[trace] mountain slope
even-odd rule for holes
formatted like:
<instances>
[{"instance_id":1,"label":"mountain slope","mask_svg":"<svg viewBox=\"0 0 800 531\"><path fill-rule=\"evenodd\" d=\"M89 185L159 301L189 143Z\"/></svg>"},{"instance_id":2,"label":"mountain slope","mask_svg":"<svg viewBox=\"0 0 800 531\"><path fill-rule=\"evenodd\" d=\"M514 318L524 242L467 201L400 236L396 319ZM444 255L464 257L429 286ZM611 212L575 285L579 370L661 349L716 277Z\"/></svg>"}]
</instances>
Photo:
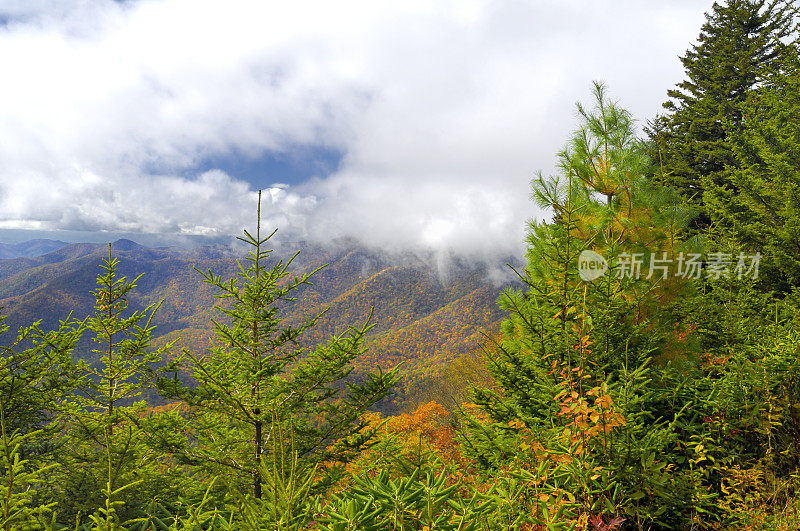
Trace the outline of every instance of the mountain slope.
<instances>
[{"instance_id":1,"label":"mountain slope","mask_svg":"<svg viewBox=\"0 0 800 531\"><path fill-rule=\"evenodd\" d=\"M503 316L496 303L501 287L488 281L487 266L452 259L445 271L436 266L436 260L410 255L390 255L357 247L323 249L300 244L301 252L291 266L298 274L325 266L312 277L313 284L302 288L295 301L284 306L281 317L293 324L324 312L317 326L309 330L303 344L308 347L365 322L372 310L372 327L367 343L369 351L356 362L356 373L403 362L405 373L412 379L434 374L457 357L477 352L482 333L496 331ZM222 246L185 250L145 248L129 240L114 243L113 254L119 261L118 273L132 279L143 273L130 297L130 310L138 310L164 300L154 319L157 345L174 341L176 349L187 348L200 353L214 340L210 320L224 317L213 306L220 302L196 269L228 278L237 275L236 250ZM107 245L72 244L38 257L0 260L0 303L12 329L40 319L44 328L52 328L72 312L80 320L92 310L95 301L91 295L101 260L109 255ZM85 338L77 355L92 362L95 357L89 338Z\"/></svg>"}]
</instances>

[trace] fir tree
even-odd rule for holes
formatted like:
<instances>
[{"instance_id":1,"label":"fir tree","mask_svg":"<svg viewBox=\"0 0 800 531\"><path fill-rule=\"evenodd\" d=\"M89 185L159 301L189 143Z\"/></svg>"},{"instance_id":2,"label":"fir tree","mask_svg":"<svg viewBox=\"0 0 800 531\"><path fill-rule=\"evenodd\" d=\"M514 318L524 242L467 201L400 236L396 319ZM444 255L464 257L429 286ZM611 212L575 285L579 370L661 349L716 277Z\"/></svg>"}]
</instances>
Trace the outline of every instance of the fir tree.
<instances>
[{"instance_id":1,"label":"fir tree","mask_svg":"<svg viewBox=\"0 0 800 531\"><path fill-rule=\"evenodd\" d=\"M45 332L39 328L39 322L20 329L10 346L0 347L0 407L3 411L6 427L10 431L19 430L22 434L41 429L52 432L52 414L63 400L74 388L78 374L71 358L75 346L83 332L68 315L66 320L60 322L57 329ZM8 333L8 327L4 323L5 317L0 315L0 334Z\"/></svg>"},{"instance_id":2,"label":"fir tree","mask_svg":"<svg viewBox=\"0 0 800 531\"><path fill-rule=\"evenodd\" d=\"M762 257L759 275L763 287L785 292L800 285L800 151L800 70L796 57L793 63L771 78L771 83L754 91L740 109L742 120L738 127L731 126L731 144L736 163L728 168L726 175L734 187L711 186L706 194L712 217L750 253L760 253Z\"/></svg>"},{"instance_id":3,"label":"fir tree","mask_svg":"<svg viewBox=\"0 0 800 531\"><path fill-rule=\"evenodd\" d=\"M657 118L648 129L656 160L660 160L663 171L658 174L664 183L676 189L690 202L701 209L700 225L708 224L709 220L704 204L705 180L720 186L733 186L726 176L725 166L738 164L729 144L729 127L739 127L742 121L740 105L754 88L768 81L770 74L795 52L789 41L797 39L796 9L789 0L731 0L724 4L714 3L695 45L681 59L687 78L668 91L669 101L663 104L668 113Z\"/></svg>"},{"instance_id":4,"label":"fir tree","mask_svg":"<svg viewBox=\"0 0 800 531\"><path fill-rule=\"evenodd\" d=\"M117 272L119 260L112 256L110 243L108 258L101 263L102 273L97 276L97 288L92 292L96 300L94 312L79 327L89 332L96 347L92 352L99 356L99 361L91 365L81 360L78 366L79 380L74 394L62 410L63 425L72 429L72 443L60 460L68 474L65 503L83 512L97 508L101 493L106 502L91 518L101 529L119 524L123 517L117 513L124 496L127 500L126 512L134 510L144 494L125 491L147 479L158 479L163 473L154 471L148 476L148 465L155 462L156 456L152 450L157 424L147 412L147 405L140 397L154 382L165 368L157 369L170 345L155 349L151 348L153 330L152 319L161 303L153 304L139 311L130 311L128 297L142 275L130 281L125 277L119 278Z\"/></svg>"},{"instance_id":5,"label":"fir tree","mask_svg":"<svg viewBox=\"0 0 800 531\"><path fill-rule=\"evenodd\" d=\"M218 288L218 297L225 303L217 306L226 319L213 322L218 341L206 355L185 352L198 386L192 391L184 389L178 393L192 406L197 443L186 451L191 461L210 473L226 477L232 486L242 486L249 477L254 498L262 498L263 470L275 459L275 440L280 432L299 458L299 467L319 465L324 481L331 481L342 466L368 444L375 433L361 417L367 409L389 393L396 380L396 370L367 375L361 384L351 381L352 361L363 352L361 341L370 328L368 324L350 330L309 351L301 342L304 333L316 324L321 314L293 326L281 318L282 305L290 301L319 269L297 276L291 276L290 268L297 253L288 260L271 261L267 243L273 234L261 236L260 191L256 235L245 230L240 240L251 247L244 266L241 262L238 277L226 280L208 271L202 273L206 282Z\"/></svg>"},{"instance_id":6,"label":"fir tree","mask_svg":"<svg viewBox=\"0 0 800 531\"><path fill-rule=\"evenodd\" d=\"M43 332L37 323L20 329L11 344L0 349L0 438L0 528L8 530L25 527L25 523L32 519L39 520L52 510L52 493L59 488L54 478L59 477L53 461L63 450L64 441L58 423L53 422L54 412L58 411L77 384L79 377L71 357L76 344L81 336L81 329L68 316L55 330ZM8 333L8 328L3 322L6 317L0 316L0 334Z\"/></svg>"}]
</instances>

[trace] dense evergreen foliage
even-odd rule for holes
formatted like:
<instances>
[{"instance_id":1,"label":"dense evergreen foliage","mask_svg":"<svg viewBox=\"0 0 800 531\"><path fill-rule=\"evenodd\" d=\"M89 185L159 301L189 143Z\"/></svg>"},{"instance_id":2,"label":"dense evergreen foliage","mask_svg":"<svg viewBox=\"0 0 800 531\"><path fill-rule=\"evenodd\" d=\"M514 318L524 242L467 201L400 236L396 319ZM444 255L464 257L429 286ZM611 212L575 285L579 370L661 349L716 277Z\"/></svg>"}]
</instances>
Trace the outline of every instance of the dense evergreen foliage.
<instances>
[{"instance_id":1,"label":"dense evergreen foliage","mask_svg":"<svg viewBox=\"0 0 800 531\"><path fill-rule=\"evenodd\" d=\"M769 82L770 77L784 60L796 54L797 25L794 2L783 0L732 0L723 4L714 3L695 45L681 59L688 77L668 92L669 99L664 105L668 112L654 120L649 130L650 138L655 143L656 157L666 169L657 176L701 209L703 223L709 223L704 204L704 193L708 182L721 186L731 183L725 173L726 166L737 164L729 139L729 130L742 124L743 114L740 107L752 90Z\"/></svg>"},{"instance_id":2,"label":"dense evergreen foliage","mask_svg":"<svg viewBox=\"0 0 800 531\"><path fill-rule=\"evenodd\" d=\"M726 174L732 186L709 186L707 202L713 217L737 240L765 256L764 278L767 286L785 292L800 285L800 199L797 194L800 183L800 71L796 58L782 67L782 71L771 78L771 83L752 92L741 106L743 122L735 127L731 127L731 143L736 163L728 167Z\"/></svg>"},{"instance_id":3,"label":"dense evergreen foliage","mask_svg":"<svg viewBox=\"0 0 800 531\"><path fill-rule=\"evenodd\" d=\"M398 381L396 369L385 371L364 349L368 322L335 335L319 332L320 314L288 319L281 309L320 274L292 275L292 259L274 261L260 227L241 238L252 250L233 278L207 271L202 289L214 288L219 299L208 345L153 343L153 320L160 303L132 307L140 276L129 282L112 253L101 263L91 314L79 321L71 315L48 331L39 322L12 330L5 326L0 382L0 529L318 529L322 530L671 529L800 529L800 298L799 294L800 78L793 35L794 13L791 4L733 0L713 7L698 44L683 60L690 80L669 94L678 102L656 123L663 129L648 141L637 140L633 117L596 82L591 105L578 105L579 124L560 155L557 175L533 179L533 198L554 217L529 224L526 266L517 269L521 288L505 290L498 303L509 313L498 333L485 335L485 357L464 355L429 381L415 408L388 418L373 409ZM88 338L95 347L90 361L73 359L78 344ZM352 373L354 365L364 358L377 366L374 374ZM158 393L166 405L156 406L141 399ZM389 329L370 341L393 337ZM701 190L702 201L684 201Z\"/></svg>"}]
</instances>

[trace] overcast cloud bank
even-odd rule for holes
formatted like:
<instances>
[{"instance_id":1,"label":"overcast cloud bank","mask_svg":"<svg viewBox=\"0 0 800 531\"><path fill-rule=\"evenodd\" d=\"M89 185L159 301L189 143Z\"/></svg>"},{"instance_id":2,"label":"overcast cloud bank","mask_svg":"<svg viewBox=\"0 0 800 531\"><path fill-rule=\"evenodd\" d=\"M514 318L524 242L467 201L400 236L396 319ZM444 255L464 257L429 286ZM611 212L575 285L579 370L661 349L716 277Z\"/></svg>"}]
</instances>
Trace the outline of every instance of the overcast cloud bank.
<instances>
[{"instance_id":1,"label":"overcast cloud bank","mask_svg":"<svg viewBox=\"0 0 800 531\"><path fill-rule=\"evenodd\" d=\"M0 228L225 235L253 225L256 195L253 184L213 167L202 167L202 160L236 151L254 157L316 146L345 153L338 170L329 175L309 175L306 182L264 191L264 224L279 228L286 238L320 241L349 236L373 247L439 249L469 256L520 255L526 219L543 216L529 200L529 180L539 168L550 172L556 154L575 125L574 101L588 98L591 79L605 79L613 95L643 121L659 111L667 89L683 77L678 58L698 35L705 4L690 0L665 3L622 1L481 2L267 2L178 0L117 2L90 0L79 2L11 2L0 8L0 64L6 81L0 87Z\"/></svg>"}]
</instances>

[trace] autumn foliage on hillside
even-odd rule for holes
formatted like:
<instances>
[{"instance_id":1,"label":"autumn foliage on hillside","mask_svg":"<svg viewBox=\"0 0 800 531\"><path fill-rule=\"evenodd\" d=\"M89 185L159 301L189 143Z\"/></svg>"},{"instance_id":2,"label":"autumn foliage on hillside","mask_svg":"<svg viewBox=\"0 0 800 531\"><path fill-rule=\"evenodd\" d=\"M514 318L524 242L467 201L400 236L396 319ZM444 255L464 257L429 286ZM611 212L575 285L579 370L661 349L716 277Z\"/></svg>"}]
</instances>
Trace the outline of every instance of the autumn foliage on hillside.
<instances>
[{"instance_id":1,"label":"autumn foliage on hillside","mask_svg":"<svg viewBox=\"0 0 800 531\"><path fill-rule=\"evenodd\" d=\"M494 304L501 288L488 281L484 265L454 262L450 271L442 271L416 256L389 256L359 248L325 249L309 247L293 262L293 273L300 274L326 264L296 296L281 307L281 317L291 325L324 312L317 324L300 340L305 347L312 347L330 336L344 332L352 324L364 321L371 310L373 327L369 332L367 353L355 361L355 377L377 365L387 368L404 361L402 372L415 382L438 375L443 365L461 356L478 352L483 331L497 330L504 313ZM224 275L233 275L237 270L235 251L220 256L211 251L194 253L174 250L133 249L118 252L120 274L130 277L145 273L130 301L131 308L143 308L154 302L163 301L155 317L154 346L173 345L173 354L183 351L201 352L213 345L214 335L208 324L218 315L213 306L226 303L215 298L213 290L199 282L200 277L194 268L215 270ZM43 328L54 326L73 310L76 314L90 312L93 302L87 294L94 280L93 271L102 250L95 245L67 245L46 259L13 259L6 269L0 268L0 305L4 306L11 327L41 319ZM91 362L95 359L90 343L83 340L77 346L76 356ZM395 405L385 404L383 408L396 408L406 400L404 386L396 390Z\"/></svg>"}]
</instances>

